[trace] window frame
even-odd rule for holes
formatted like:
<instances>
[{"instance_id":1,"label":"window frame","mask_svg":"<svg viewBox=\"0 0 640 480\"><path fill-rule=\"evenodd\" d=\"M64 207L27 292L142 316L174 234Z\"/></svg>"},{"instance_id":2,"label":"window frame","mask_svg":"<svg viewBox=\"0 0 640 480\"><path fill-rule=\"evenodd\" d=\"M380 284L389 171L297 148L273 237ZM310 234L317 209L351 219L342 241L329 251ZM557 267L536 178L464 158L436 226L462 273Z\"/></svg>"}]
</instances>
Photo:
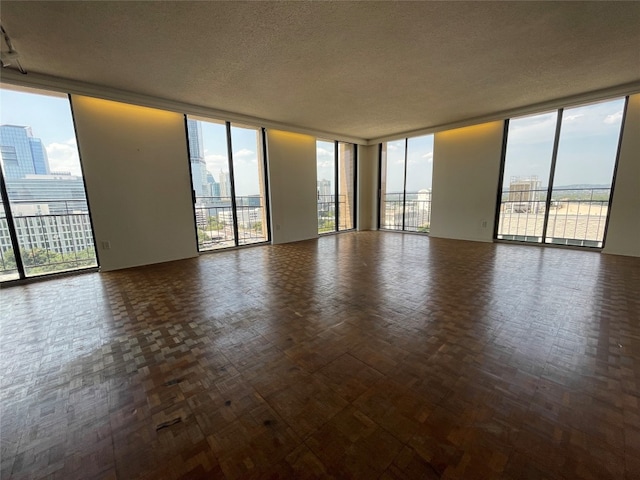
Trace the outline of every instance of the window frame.
<instances>
[{"instance_id":1,"label":"window frame","mask_svg":"<svg viewBox=\"0 0 640 480\"><path fill-rule=\"evenodd\" d=\"M553 246L563 248L572 248L589 249L600 251L605 248L619 161L629 102L629 95L605 99L555 109L556 119L551 160L549 170L549 177L545 201L545 208L542 233L539 241L533 241L522 239L498 238L500 234L500 221L504 191L504 180L509 132L511 118L505 119L504 124L500 166L496 202L493 241L500 242L533 245ZM563 117L565 110L571 108L577 108L609 102L616 100L624 100L622 111L622 116L618 135L610 187L607 202L607 212L603 229L602 241L594 240L565 238L565 243L549 241L550 238L548 234L550 213L553 200L554 183L562 131ZM527 117L546 113L540 112L526 115ZM586 242L597 242L601 245L586 244Z\"/></svg>"},{"instance_id":2,"label":"window frame","mask_svg":"<svg viewBox=\"0 0 640 480\"><path fill-rule=\"evenodd\" d=\"M267 244L272 241L271 228L271 216L269 196L269 191L266 128L245 124L235 124L230 121L204 117L196 115L184 114L185 136L187 147L187 157L191 187L192 204L196 247L199 254ZM188 124L189 120L193 121L224 125L228 173L230 188L229 197L231 214L233 223L233 245L216 248L201 248L200 241L198 237L198 227L196 202L197 198L193 182L193 175L191 157L191 145ZM241 243L239 238L238 215L238 206L236 194L236 175L233 156L233 138L232 131L233 127L255 130L260 137L256 142L258 161L258 166L262 171L262 187L264 195L261 199L262 204L264 224L262 229L265 240L255 242Z\"/></svg>"}]
</instances>

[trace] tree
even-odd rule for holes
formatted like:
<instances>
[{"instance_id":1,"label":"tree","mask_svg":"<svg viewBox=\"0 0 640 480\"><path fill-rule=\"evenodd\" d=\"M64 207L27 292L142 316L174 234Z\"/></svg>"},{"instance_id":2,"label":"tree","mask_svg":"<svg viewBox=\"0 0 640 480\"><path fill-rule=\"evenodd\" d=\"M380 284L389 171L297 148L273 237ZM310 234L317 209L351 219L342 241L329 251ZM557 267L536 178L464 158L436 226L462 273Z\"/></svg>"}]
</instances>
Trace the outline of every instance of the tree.
<instances>
[{"instance_id":1,"label":"tree","mask_svg":"<svg viewBox=\"0 0 640 480\"><path fill-rule=\"evenodd\" d=\"M335 222L334 220L322 219L319 224L319 231L320 233L325 232L327 232L335 230Z\"/></svg>"},{"instance_id":2,"label":"tree","mask_svg":"<svg viewBox=\"0 0 640 480\"><path fill-rule=\"evenodd\" d=\"M219 221L217 217L209 217L208 223L211 230L220 230L224 227L224 223Z\"/></svg>"},{"instance_id":3,"label":"tree","mask_svg":"<svg viewBox=\"0 0 640 480\"><path fill-rule=\"evenodd\" d=\"M198 228L197 231L197 236L198 244L201 245L206 241L208 240L206 233L200 228Z\"/></svg>"},{"instance_id":4,"label":"tree","mask_svg":"<svg viewBox=\"0 0 640 480\"><path fill-rule=\"evenodd\" d=\"M35 274L48 273L75 269L92 266L96 264L95 251L91 248L76 251L67 253L58 253L54 251L40 248L33 248L22 253L22 258L23 264L29 274ZM17 268L14 252L11 250L3 252L3 271L12 270Z\"/></svg>"},{"instance_id":5,"label":"tree","mask_svg":"<svg viewBox=\"0 0 640 480\"><path fill-rule=\"evenodd\" d=\"M7 271L16 270L17 266L13 249L3 251L0 260L3 271Z\"/></svg>"}]
</instances>

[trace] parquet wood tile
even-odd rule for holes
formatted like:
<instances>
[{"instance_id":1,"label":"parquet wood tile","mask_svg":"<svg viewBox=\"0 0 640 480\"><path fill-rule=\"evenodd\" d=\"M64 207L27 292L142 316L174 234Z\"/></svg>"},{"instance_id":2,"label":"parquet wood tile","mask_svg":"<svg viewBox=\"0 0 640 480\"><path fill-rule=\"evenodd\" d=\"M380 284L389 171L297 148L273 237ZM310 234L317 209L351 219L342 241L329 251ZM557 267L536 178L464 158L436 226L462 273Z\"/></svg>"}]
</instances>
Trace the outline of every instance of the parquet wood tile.
<instances>
[{"instance_id":1,"label":"parquet wood tile","mask_svg":"<svg viewBox=\"0 0 640 480\"><path fill-rule=\"evenodd\" d=\"M315 479L639 479L640 467L640 259L573 250L455 241L389 232L354 232L297 243L220 252L194 259L107 273L93 273L38 282L0 290L0 479Z\"/></svg>"}]
</instances>

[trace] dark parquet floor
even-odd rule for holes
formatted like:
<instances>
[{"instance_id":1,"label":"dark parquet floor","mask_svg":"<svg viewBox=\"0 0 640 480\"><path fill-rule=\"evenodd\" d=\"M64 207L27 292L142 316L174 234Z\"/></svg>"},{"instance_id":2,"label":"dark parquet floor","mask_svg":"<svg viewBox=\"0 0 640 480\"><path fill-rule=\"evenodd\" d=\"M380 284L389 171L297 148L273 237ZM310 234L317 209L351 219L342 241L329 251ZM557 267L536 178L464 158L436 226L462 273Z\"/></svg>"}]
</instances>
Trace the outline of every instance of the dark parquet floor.
<instances>
[{"instance_id":1,"label":"dark parquet floor","mask_svg":"<svg viewBox=\"0 0 640 480\"><path fill-rule=\"evenodd\" d=\"M618 257L583 251L445 240L397 233L364 232L325 237L312 241L223 252L189 260L108 273L92 273L1 289L1 479L234 479L238 478L477 479L640 479L640 258Z\"/></svg>"}]
</instances>

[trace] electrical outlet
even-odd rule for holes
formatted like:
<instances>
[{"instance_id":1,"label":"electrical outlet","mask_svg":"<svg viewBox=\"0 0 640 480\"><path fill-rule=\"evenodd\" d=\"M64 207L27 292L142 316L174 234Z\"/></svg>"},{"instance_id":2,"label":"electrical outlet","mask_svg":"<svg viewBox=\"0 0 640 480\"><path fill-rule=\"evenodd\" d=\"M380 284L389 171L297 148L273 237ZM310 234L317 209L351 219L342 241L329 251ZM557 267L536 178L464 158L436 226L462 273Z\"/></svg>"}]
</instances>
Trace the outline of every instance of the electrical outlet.
<instances>
[{"instance_id":1,"label":"electrical outlet","mask_svg":"<svg viewBox=\"0 0 640 480\"><path fill-rule=\"evenodd\" d=\"M111 248L110 241L102 241L101 243L103 251L104 250L109 250Z\"/></svg>"},{"instance_id":2,"label":"electrical outlet","mask_svg":"<svg viewBox=\"0 0 640 480\"><path fill-rule=\"evenodd\" d=\"M481 223L481 227L483 228L487 228L488 222L485 220L484 219Z\"/></svg>"}]
</instances>

